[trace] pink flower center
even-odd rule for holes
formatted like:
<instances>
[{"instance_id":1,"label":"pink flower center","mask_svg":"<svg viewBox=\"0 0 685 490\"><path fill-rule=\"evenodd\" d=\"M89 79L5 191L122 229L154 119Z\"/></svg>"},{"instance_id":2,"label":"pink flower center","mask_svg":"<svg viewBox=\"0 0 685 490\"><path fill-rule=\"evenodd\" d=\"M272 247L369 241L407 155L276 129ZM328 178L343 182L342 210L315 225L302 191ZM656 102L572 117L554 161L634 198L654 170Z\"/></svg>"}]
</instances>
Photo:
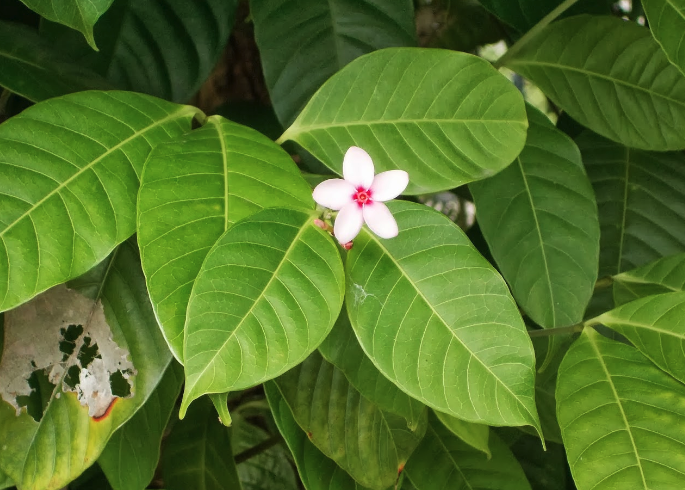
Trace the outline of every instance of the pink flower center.
<instances>
[{"instance_id":1,"label":"pink flower center","mask_svg":"<svg viewBox=\"0 0 685 490\"><path fill-rule=\"evenodd\" d=\"M368 203L372 202L371 197L371 191L360 187L356 190L358 191L353 195L353 199L358 203L360 207Z\"/></svg>"}]
</instances>

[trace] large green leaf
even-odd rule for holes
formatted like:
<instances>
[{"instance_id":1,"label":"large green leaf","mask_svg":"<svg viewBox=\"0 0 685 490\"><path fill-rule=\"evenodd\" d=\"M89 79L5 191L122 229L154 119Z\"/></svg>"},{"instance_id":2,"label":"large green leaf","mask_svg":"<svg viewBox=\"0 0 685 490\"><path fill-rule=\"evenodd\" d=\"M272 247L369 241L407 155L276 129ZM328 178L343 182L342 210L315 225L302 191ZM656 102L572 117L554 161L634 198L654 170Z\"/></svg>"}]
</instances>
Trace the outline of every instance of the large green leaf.
<instances>
[{"instance_id":1,"label":"large green leaf","mask_svg":"<svg viewBox=\"0 0 685 490\"><path fill-rule=\"evenodd\" d=\"M185 419L175 424L165 443L161 459L162 473L166 488L170 490L241 490L241 486L233 457L229 429L223 426L215 415L214 407L208 397L203 397L189 409Z\"/></svg>"},{"instance_id":2,"label":"large green leaf","mask_svg":"<svg viewBox=\"0 0 685 490\"><path fill-rule=\"evenodd\" d=\"M435 415L440 422L451 432L464 442L473 448L482 452L490 458L492 455L489 446L489 437L490 431L489 426L481 424L477 424L466 422L441 412L435 411Z\"/></svg>"},{"instance_id":3,"label":"large green leaf","mask_svg":"<svg viewBox=\"0 0 685 490\"><path fill-rule=\"evenodd\" d=\"M13 308L50 287L80 275L105 258L115 246L134 233L139 175L153 145L168 141L188 130L197 110L187 106L181 106L143 95L123 92L82 92L39 103L0 125L0 299L0 311Z\"/></svg>"},{"instance_id":4,"label":"large green leaf","mask_svg":"<svg viewBox=\"0 0 685 490\"><path fill-rule=\"evenodd\" d=\"M243 490L296 490L300 488L297 482L296 473L291 462L292 458L284 444L278 444L253 456L237 465L237 469ZM234 455L257 446L270 438L269 434L262 428L251 423L243 417L234 416L233 420L231 441Z\"/></svg>"},{"instance_id":5,"label":"large green leaf","mask_svg":"<svg viewBox=\"0 0 685 490\"><path fill-rule=\"evenodd\" d=\"M503 275L507 280L518 303L535 322L544 327L557 327L579 323L592 294L597 275L600 230L595 199L592 187L583 167L579 150L573 140L555 128L544 114L528 104L527 109L529 124L526 146L513 164L494 176L468 186L475 200L478 221L492 253Z\"/></svg>"},{"instance_id":6,"label":"large green leaf","mask_svg":"<svg viewBox=\"0 0 685 490\"><path fill-rule=\"evenodd\" d=\"M577 16L554 23L546 28L508 61L507 66L535 83L559 106L580 123L598 133L613 140L635 148L663 151L685 148L685 135L680 129L685 123L685 77L672 65L646 28L614 17Z\"/></svg>"},{"instance_id":7,"label":"large green leaf","mask_svg":"<svg viewBox=\"0 0 685 490\"><path fill-rule=\"evenodd\" d=\"M631 149L586 131L576 139L597 198L601 231L599 277L613 275L648 263L665 256L685 252L685 155L681 152L649 152Z\"/></svg>"},{"instance_id":8,"label":"large green leaf","mask_svg":"<svg viewBox=\"0 0 685 490\"><path fill-rule=\"evenodd\" d=\"M685 292L676 292L651 296L628 303L588 321L587 325L601 324L611 328L626 337L631 343L660 368L679 380L685 383L685 357L683 353L685 349Z\"/></svg>"},{"instance_id":9,"label":"large green leaf","mask_svg":"<svg viewBox=\"0 0 685 490\"><path fill-rule=\"evenodd\" d=\"M613 276L613 290L614 302L618 306L646 296L676 291L685 291L685 254L677 254L657 260L639 268L621 273Z\"/></svg>"},{"instance_id":10,"label":"large green leaf","mask_svg":"<svg viewBox=\"0 0 685 490\"><path fill-rule=\"evenodd\" d=\"M425 405L406 394L381 374L364 352L359 343L350 324L346 311L344 307L333 329L320 346L319 350L326 360L342 371L350 383L360 394L383 410L403 416L411 429L415 429L424 417Z\"/></svg>"},{"instance_id":11,"label":"large green leaf","mask_svg":"<svg viewBox=\"0 0 685 490\"><path fill-rule=\"evenodd\" d=\"M0 367L0 391L5 401L0 400L0 422L4 440L13 443L0 445L0 468L24 489L50 490L61 488L80 474L97 459L113 432L125 423L142 406L158 384L172 357L157 326L147 294L136 245L129 241L117 248L112 257L69 285L73 290L60 285L5 315L6 347ZM18 417L13 406L17 388L23 391L32 382L28 375L42 375L53 384L45 395L45 413L34 414L38 421L22 409ZM72 329L78 333L80 326L80 336L71 336Z\"/></svg>"},{"instance_id":12,"label":"large green leaf","mask_svg":"<svg viewBox=\"0 0 685 490\"><path fill-rule=\"evenodd\" d=\"M36 32L26 26L0 21L0 86L29 100L35 102L75 92L92 89L104 89L111 88L108 82L89 70L70 61L53 45L40 38Z\"/></svg>"},{"instance_id":13,"label":"large green leaf","mask_svg":"<svg viewBox=\"0 0 685 490\"><path fill-rule=\"evenodd\" d=\"M409 0L363 0L352 2L341 0L251 0L250 4L256 39L267 85L278 117L285 126L290 125L310 98L323 83L355 58L381 48L416 45L413 2Z\"/></svg>"},{"instance_id":14,"label":"large green leaf","mask_svg":"<svg viewBox=\"0 0 685 490\"><path fill-rule=\"evenodd\" d=\"M685 51L682 46L685 41L685 1L681 0L643 0L642 4L649 23L651 32L666 54L669 60L681 70L685 74Z\"/></svg>"},{"instance_id":15,"label":"large green leaf","mask_svg":"<svg viewBox=\"0 0 685 490\"><path fill-rule=\"evenodd\" d=\"M14 482L5 474L1 471L0 472L0 489L4 490L5 489L14 486Z\"/></svg>"},{"instance_id":16,"label":"large green leaf","mask_svg":"<svg viewBox=\"0 0 685 490\"><path fill-rule=\"evenodd\" d=\"M589 326L570 349L560 367L557 388L557 410L567 456L574 480L579 490L632 489L679 490L682 486L685 462L682 449L685 444L685 387L656 367L633 347L602 337Z\"/></svg>"},{"instance_id":17,"label":"large green leaf","mask_svg":"<svg viewBox=\"0 0 685 490\"><path fill-rule=\"evenodd\" d=\"M426 413L415 429L408 428L405 419L389 412L385 412L372 402L364 397L348 382L343 373L325 360L316 351L299 366L273 381L292 411L292 415L314 445L346 471L360 484L375 489L384 489L396 483L398 475L423 436L426 429Z\"/></svg>"},{"instance_id":18,"label":"large green leaf","mask_svg":"<svg viewBox=\"0 0 685 490\"><path fill-rule=\"evenodd\" d=\"M166 338L177 359L183 361L183 330L188 302L194 281L207 254L220 236L234 223L266 207L281 206L312 207L311 191L288 154L259 132L212 115L205 126L167 144L156 147L145 165L138 200L138 236L143 266L154 308Z\"/></svg>"},{"instance_id":19,"label":"large green leaf","mask_svg":"<svg viewBox=\"0 0 685 490\"><path fill-rule=\"evenodd\" d=\"M274 382L267 382L264 386L275 421L293 456L302 482L306 490L369 490L363 487L331 459L324 455L307 437L304 431L298 426L288 405L276 386Z\"/></svg>"},{"instance_id":20,"label":"large green leaf","mask_svg":"<svg viewBox=\"0 0 685 490\"><path fill-rule=\"evenodd\" d=\"M159 460L162 437L178 397L183 382L183 370L179 364L173 362L167 369L163 377L144 405L138 410L132 418L113 434L99 458L98 463L106 475L109 482L114 490L139 490L147 487L153 479Z\"/></svg>"},{"instance_id":21,"label":"large green leaf","mask_svg":"<svg viewBox=\"0 0 685 490\"><path fill-rule=\"evenodd\" d=\"M408 478L417 490L470 490L474 489L491 490L530 490L530 486L521 467L509 449L496 434L492 433L490 439L492 454L491 459L467 444L453 434L436 419L435 415L431 414L428 429L421 443L408 462L405 471Z\"/></svg>"},{"instance_id":22,"label":"large green leaf","mask_svg":"<svg viewBox=\"0 0 685 490\"><path fill-rule=\"evenodd\" d=\"M482 5L494 14L516 29L521 33L525 33L541 20L546 15L563 3L564 0L479 0ZM582 13L610 14L613 0L580 0L577 4L565 12L565 15L576 15Z\"/></svg>"},{"instance_id":23,"label":"large green leaf","mask_svg":"<svg viewBox=\"0 0 685 490\"><path fill-rule=\"evenodd\" d=\"M97 49L93 33L93 27L102 14L104 14L113 2L113 0L20 0L27 6L45 18L52 21L65 25L82 33L88 43L93 49Z\"/></svg>"},{"instance_id":24,"label":"large green leaf","mask_svg":"<svg viewBox=\"0 0 685 490\"><path fill-rule=\"evenodd\" d=\"M523 99L519 91L484 59L464 53L433 49L391 48L369 54L355 60L327 81L313 97L297 119L280 139L296 141L337 173L341 173L344 153L352 144L363 148L373 157L377 172L400 168L410 173L408 195L449 189L491 175L507 166L520 152L525 142L527 123Z\"/></svg>"},{"instance_id":25,"label":"large green leaf","mask_svg":"<svg viewBox=\"0 0 685 490\"><path fill-rule=\"evenodd\" d=\"M323 340L330 331L341 309L344 291L344 274L339 253L331 237L314 223L315 212L273 208L264 210L232 226L217 242L207 256L195 282L190 299L185 327L184 354L186 381L181 412L182 418L190 402L205 393L220 393L239 390L256 385L281 374L304 360Z\"/></svg>"},{"instance_id":26,"label":"large green leaf","mask_svg":"<svg viewBox=\"0 0 685 490\"><path fill-rule=\"evenodd\" d=\"M122 89L146 93L180 103L186 103L197 91L211 73L225 47L233 26L237 1L232 0L114 0L112 7L95 27L95 38L102 51L94 52L76 33L57 24L45 23L41 24L41 36L61 47L61 51L104 76L115 86Z\"/></svg>"},{"instance_id":27,"label":"large green leaf","mask_svg":"<svg viewBox=\"0 0 685 490\"><path fill-rule=\"evenodd\" d=\"M389 240L382 240L363 229L348 256L346 267L348 276L346 302L352 325L363 349L382 373L404 391L435 409L468 421L499 425L530 425L540 428L534 400L534 357L533 348L516 305L503 279L476 250L462 231L444 215L415 203L396 201L388 204L399 225L399 237Z\"/></svg>"}]
</instances>

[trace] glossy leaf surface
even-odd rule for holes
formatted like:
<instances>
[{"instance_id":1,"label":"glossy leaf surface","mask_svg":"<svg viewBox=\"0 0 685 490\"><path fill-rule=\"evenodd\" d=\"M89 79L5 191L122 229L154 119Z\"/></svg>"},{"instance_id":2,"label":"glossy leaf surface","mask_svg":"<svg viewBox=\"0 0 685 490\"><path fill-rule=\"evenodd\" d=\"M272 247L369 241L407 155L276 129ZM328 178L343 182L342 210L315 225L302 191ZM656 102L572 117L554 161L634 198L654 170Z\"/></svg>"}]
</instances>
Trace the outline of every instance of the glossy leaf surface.
<instances>
[{"instance_id":1,"label":"glossy leaf surface","mask_svg":"<svg viewBox=\"0 0 685 490\"><path fill-rule=\"evenodd\" d=\"M116 344L127 353L137 374L129 380L132 397L115 397L104 413L89 414L89 406L82 406L75 392L66 390L68 371L55 379L56 388L48 396L45 412L39 422L23 411L17 418L14 407L0 399L0 424L3 428L3 440L14 441L11 445L0 445L0 468L24 489L48 490L59 489L78 476L97 459L113 432L125 423L145 402L158 384L172 357L157 326L147 293L136 247L129 241L119 247L113 256L69 285L92 304L91 318L82 325L85 332L103 316ZM50 290L26 305L5 314L6 330L13 328L14 322L40 315L52 317L56 315L56 306L45 303L51 309L46 310L41 306L44 298L49 299L54 290ZM62 325L44 325L35 320L33 335L27 324L19 323L22 342L41 345L34 335L55 339L54 354L61 358L59 335L54 335ZM31 347L12 344L12 352L31 352ZM43 351L36 353L35 363L44 362L50 353ZM5 372L1 372L3 383L13 379ZM100 344L100 354L106 362L111 362L102 348ZM75 346L88 344L87 337L79 340ZM105 386L95 385L103 393L107 391ZM85 380L75 387L84 389ZM8 356L3 355L3 363L9 361ZM82 350L73 351L73 357Z\"/></svg>"},{"instance_id":2,"label":"glossy leaf surface","mask_svg":"<svg viewBox=\"0 0 685 490\"><path fill-rule=\"evenodd\" d=\"M391 412L404 417L409 427L415 429L421 420L425 418L425 405L405 393L383 376L366 355L361 347L349 322L347 312L344 307L333 329L318 349L325 359L343 372L350 383L360 394L383 410Z\"/></svg>"},{"instance_id":3,"label":"glossy leaf surface","mask_svg":"<svg viewBox=\"0 0 685 490\"><path fill-rule=\"evenodd\" d=\"M53 46L41 39L36 32L24 26L7 22L0 21L0 86L31 101L36 102L82 90L111 88L105 80L94 73L69 61ZM22 39L21 43L17 43L16 39Z\"/></svg>"},{"instance_id":4,"label":"glossy leaf surface","mask_svg":"<svg viewBox=\"0 0 685 490\"><path fill-rule=\"evenodd\" d=\"M669 60L681 70L685 74L685 49L682 48L685 41L685 1L681 0L644 0L642 3L643 8L649 22L651 32L666 54Z\"/></svg>"},{"instance_id":5,"label":"glossy leaf surface","mask_svg":"<svg viewBox=\"0 0 685 490\"><path fill-rule=\"evenodd\" d=\"M65 25L82 33L88 43L93 49L97 49L93 35L93 27L101 15L105 13L114 0L20 0L27 6L46 19Z\"/></svg>"},{"instance_id":6,"label":"glossy leaf surface","mask_svg":"<svg viewBox=\"0 0 685 490\"><path fill-rule=\"evenodd\" d=\"M184 419L175 424L165 443L161 464L165 485L170 490L242 490L232 452L229 429L223 426L217 418L214 408L208 397L203 397L189 409Z\"/></svg>"},{"instance_id":7,"label":"glossy leaf surface","mask_svg":"<svg viewBox=\"0 0 685 490\"><path fill-rule=\"evenodd\" d=\"M209 253L194 285L189 304L185 330L184 353L186 380L181 417L191 401L205 393L220 393L248 388L277 376L303 361L323 340L330 331L341 309L344 291L344 274L340 257L331 237L313 223L314 216L311 212L273 208L262 211L234 225L222 236Z\"/></svg>"},{"instance_id":8,"label":"glossy leaf surface","mask_svg":"<svg viewBox=\"0 0 685 490\"><path fill-rule=\"evenodd\" d=\"M118 430L112 436L98 459L98 463L107 477L108 482L114 490L137 490L148 487L152 480L159 461L161 440L181 389L183 378L183 372L180 365L172 362L157 386L142 407Z\"/></svg>"},{"instance_id":9,"label":"glossy leaf surface","mask_svg":"<svg viewBox=\"0 0 685 490\"><path fill-rule=\"evenodd\" d=\"M395 484L399 473L423 436L426 429L426 415L413 431L407 427L406 419L385 411L364 397L350 385L342 372L323 359L318 353L314 353L300 365L273 381L291 409L294 418L315 446L328 457L332 459L362 485L376 489L383 489Z\"/></svg>"},{"instance_id":10,"label":"glossy leaf surface","mask_svg":"<svg viewBox=\"0 0 685 490\"><path fill-rule=\"evenodd\" d=\"M417 490L441 490L445 489L464 490L478 489L489 490L509 489L514 490L530 490L530 486L519 464L509 449L495 433L491 434L490 445L492 452L491 458L463 442L445 427L431 414L428 429L424 438L405 468L406 475Z\"/></svg>"},{"instance_id":11,"label":"glossy leaf surface","mask_svg":"<svg viewBox=\"0 0 685 490\"><path fill-rule=\"evenodd\" d=\"M634 23L607 16L578 16L553 23L527 44L507 63L508 67L526 77L541 88L548 97L581 124L606 137L632 147L649 150L665 151L685 148L685 136L680 129L685 122L685 77L668 60L648 30Z\"/></svg>"},{"instance_id":12,"label":"glossy leaf surface","mask_svg":"<svg viewBox=\"0 0 685 490\"><path fill-rule=\"evenodd\" d=\"M0 311L13 308L50 287L78 276L105 258L115 246L135 232L136 197L143 165L152 147L181 134L189 128L197 109L165 102L145 95L122 92L82 92L39 103L0 125Z\"/></svg>"},{"instance_id":13,"label":"glossy leaf surface","mask_svg":"<svg viewBox=\"0 0 685 490\"><path fill-rule=\"evenodd\" d=\"M233 26L237 0L195 0L191 2L184 0L114 0L112 7L95 27L95 38L101 50L96 53L72 31L56 24L44 23L41 27L41 35L57 45L72 58L98 72L117 88L145 93L180 103L187 103L209 76L225 47Z\"/></svg>"},{"instance_id":14,"label":"glossy leaf surface","mask_svg":"<svg viewBox=\"0 0 685 490\"><path fill-rule=\"evenodd\" d=\"M576 139L597 198L601 232L599 277L603 277L632 269L666 256L685 252L685 155L681 152L649 152L631 149L586 131Z\"/></svg>"},{"instance_id":15,"label":"glossy leaf surface","mask_svg":"<svg viewBox=\"0 0 685 490\"><path fill-rule=\"evenodd\" d=\"M534 352L520 315L504 281L494 269L476 250L462 231L444 215L414 203L396 201L388 204L400 228L399 237L389 240L381 240L365 230L358 236L347 260L347 306L352 325L363 349L382 373L404 391L435 409L468 421L499 425L539 425L534 400Z\"/></svg>"},{"instance_id":16,"label":"glossy leaf surface","mask_svg":"<svg viewBox=\"0 0 685 490\"><path fill-rule=\"evenodd\" d=\"M627 271L613 276L613 294L616 307L637 299L652 295L685 290L685 254L678 254L665 257L633 270Z\"/></svg>"},{"instance_id":17,"label":"glossy leaf surface","mask_svg":"<svg viewBox=\"0 0 685 490\"><path fill-rule=\"evenodd\" d=\"M288 405L274 382L267 382L264 386L275 421L293 456L302 482L306 490L369 490L362 486L331 459L322 453L308 438L306 434L297 423Z\"/></svg>"},{"instance_id":18,"label":"glossy leaf surface","mask_svg":"<svg viewBox=\"0 0 685 490\"><path fill-rule=\"evenodd\" d=\"M166 338L177 359L183 361L183 331L188 303L193 283L208 252L218 239L232 224L266 207L283 206L312 207L311 191L288 154L259 132L213 115L203 127L153 150L145 166L138 198L138 240L152 302Z\"/></svg>"},{"instance_id":19,"label":"glossy leaf surface","mask_svg":"<svg viewBox=\"0 0 685 490\"><path fill-rule=\"evenodd\" d=\"M280 140L294 140L337 173L341 173L344 152L352 145L365 149L373 159L377 172L400 168L411 176L406 194L417 194L448 189L491 175L507 166L523 148L527 126L524 103L520 92L484 59L458 52L412 48L395 48L378 51L357 59L328 80L312 98L295 122L286 131Z\"/></svg>"},{"instance_id":20,"label":"glossy leaf surface","mask_svg":"<svg viewBox=\"0 0 685 490\"><path fill-rule=\"evenodd\" d=\"M685 382L685 357L683 353L685 346L685 292L676 292L651 296L633 301L601 315L589 321L588 325L601 324L611 328L624 336L647 357L659 367L680 381Z\"/></svg>"},{"instance_id":21,"label":"glossy leaf surface","mask_svg":"<svg viewBox=\"0 0 685 490\"><path fill-rule=\"evenodd\" d=\"M556 327L575 324L581 320L592 293L597 276L600 230L596 204L592 187L583 167L579 150L573 140L556 129L544 114L528 104L527 109L529 124L527 141L523 151L511 165L496 175L469 186L476 203L478 221L492 253L519 304L534 322L544 327Z\"/></svg>"},{"instance_id":22,"label":"glossy leaf surface","mask_svg":"<svg viewBox=\"0 0 685 490\"><path fill-rule=\"evenodd\" d=\"M681 449L685 443L685 429L681 423L685 414L685 387L656 367L636 349L625 344L607 339L588 327L573 345L560 366L557 388L557 411L567 455L574 480L579 490L628 488L635 489L680 489L685 468L685 458Z\"/></svg>"},{"instance_id":23,"label":"glossy leaf surface","mask_svg":"<svg viewBox=\"0 0 685 490\"><path fill-rule=\"evenodd\" d=\"M316 0L250 0L250 6L266 82L279 120L286 126L291 124L310 98L326 80L357 57L379 49L391 47L412 46L416 45L413 2L409 0L361 0L354 2L343 0L330 0L323 2Z\"/></svg>"}]
</instances>

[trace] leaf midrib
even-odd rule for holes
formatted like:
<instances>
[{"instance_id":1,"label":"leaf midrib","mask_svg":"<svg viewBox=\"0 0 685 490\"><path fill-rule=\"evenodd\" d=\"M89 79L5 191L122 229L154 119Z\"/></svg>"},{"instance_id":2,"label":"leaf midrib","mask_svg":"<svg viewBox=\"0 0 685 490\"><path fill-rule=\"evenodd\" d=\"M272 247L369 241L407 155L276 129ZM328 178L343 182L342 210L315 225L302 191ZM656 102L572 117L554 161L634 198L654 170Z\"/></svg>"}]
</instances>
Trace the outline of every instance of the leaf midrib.
<instances>
[{"instance_id":1,"label":"leaf midrib","mask_svg":"<svg viewBox=\"0 0 685 490\"><path fill-rule=\"evenodd\" d=\"M229 336L215 352L215 354L206 363L204 368L196 376L196 381L186 390L190 393L195 387L207 371L215 362L220 353L241 328L247 318L253 311L256 306L261 300L265 298L265 294L278 275L282 266L287 262L288 256L292 251L305 231L309 228L309 222L305 221L287 249L277 267L274 271L271 277L249 309L242 317L239 322ZM184 340L183 353L187 351L186 343L188 336L184 334ZM198 280L204 270L205 261L203 268L198 274ZM188 311L190 314L190 304L193 298L191 293ZM238 376L238 380L242 375L242 368L243 364L241 361L241 371ZM267 370L268 368L268 355L267 357ZM187 332L187 328L184 328L184 332ZM187 358L186 363L191 360ZM208 258L212 252L210 251Z\"/></svg>"},{"instance_id":2,"label":"leaf midrib","mask_svg":"<svg viewBox=\"0 0 685 490\"><path fill-rule=\"evenodd\" d=\"M634 90L644 92L651 97L657 97L681 106L685 109L685 101L674 99L665 95L626 81L584 69L558 63L536 61L524 60L512 60L507 66L514 70L517 65L522 66L529 65L553 68L562 71L570 71L583 74L590 78L593 77L605 80L615 84L624 86Z\"/></svg>"},{"instance_id":3,"label":"leaf midrib","mask_svg":"<svg viewBox=\"0 0 685 490\"><path fill-rule=\"evenodd\" d=\"M19 217L0 232L0 238L4 236L7 232L41 206L42 204L55 195L58 194L72 182L107 157L120 149L130 142L141 136L150 130L178 117L185 113L191 114L195 110L188 106L182 106L176 111L136 132L124 140L109 149L104 153L85 166L81 168L73 175L47 194Z\"/></svg>"},{"instance_id":4,"label":"leaf midrib","mask_svg":"<svg viewBox=\"0 0 685 490\"><path fill-rule=\"evenodd\" d=\"M638 452L632 432L620 398L616 389L611 375L605 363L602 355L592 336L587 334L587 339L599 362L606 377L608 383L611 388L613 394L617 405L620 411L627 433L628 433L636 460L636 464L640 472L643 485L645 490L649 490L641 463L641 458Z\"/></svg>"},{"instance_id":5,"label":"leaf midrib","mask_svg":"<svg viewBox=\"0 0 685 490\"><path fill-rule=\"evenodd\" d=\"M516 401L532 418L534 422L536 418L521 401L500 378L494 374L486 364L477 356L471 350L449 327L447 323L437 311L433 308L432 304L415 284L399 263L373 234L363 229L361 230L376 243L395 265L400 272L409 282L418 295L445 327L452 337L458 341L469 353L472 357L478 361L486 370Z\"/></svg>"}]
</instances>

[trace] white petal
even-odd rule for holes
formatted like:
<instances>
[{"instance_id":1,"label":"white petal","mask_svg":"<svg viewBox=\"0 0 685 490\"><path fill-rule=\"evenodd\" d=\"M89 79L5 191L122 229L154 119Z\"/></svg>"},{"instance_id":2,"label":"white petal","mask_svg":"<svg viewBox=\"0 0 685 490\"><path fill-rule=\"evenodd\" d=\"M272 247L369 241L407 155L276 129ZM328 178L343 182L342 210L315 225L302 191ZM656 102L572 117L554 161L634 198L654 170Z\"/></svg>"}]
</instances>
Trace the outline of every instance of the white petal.
<instances>
[{"instance_id":1,"label":"white petal","mask_svg":"<svg viewBox=\"0 0 685 490\"><path fill-rule=\"evenodd\" d=\"M361 187L367 190L372 185L374 178L374 166L370 155L362 149L353 145L346 152L343 163L343 173L344 179L352 184L356 188Z\"/></svg>"},{"instance_id":2,"label":"white petal","mask_svg":"<svg viewBox=\"0 0 685 490\"><path fill-rule=\"evenodd\" d=\"M391 170L376 175L372 185L371 186L371 198L375 201L387 201L395 198L401 194L406 188L409 181L409 177L407 172L400 170Z\"/></svg>"},{"instance_id":3,"label":"white petal","mask_svg":"<svg viewBox=\"0 0 685 490\"><path fill-rule=\"evenodd\" d=\"M329 179L318 184L313 192L313 199L319 204L333 210L340 210L346 204L353 202L353 195L357 192L352 184L342 179Z\"/></svg>"},{"instance_id":4,"label":"white petal","mask_svg":"<svg viewBox=\"0 0 685 490\"><path fill-rule=\"evenodd\" d=\"M398 234L398 227L396 221L387 206L380 202L374 202L365 205L363 209L363 217L365 222L372 231L379 236L386 239L396 237Z\"/></svg>"},{"instance_id":5,"label":"white petal","mask_svg":"<svg viewBox=\"0 0 685 490\"><path fill-rule=\"evenodd\" d=\"M355 201L344 206L337 215L334 225L334 234L339 243L344 244L353 240L357 235L361 229L364 221L363 213L361 208Z\"/></svg>"}]
</instances>

